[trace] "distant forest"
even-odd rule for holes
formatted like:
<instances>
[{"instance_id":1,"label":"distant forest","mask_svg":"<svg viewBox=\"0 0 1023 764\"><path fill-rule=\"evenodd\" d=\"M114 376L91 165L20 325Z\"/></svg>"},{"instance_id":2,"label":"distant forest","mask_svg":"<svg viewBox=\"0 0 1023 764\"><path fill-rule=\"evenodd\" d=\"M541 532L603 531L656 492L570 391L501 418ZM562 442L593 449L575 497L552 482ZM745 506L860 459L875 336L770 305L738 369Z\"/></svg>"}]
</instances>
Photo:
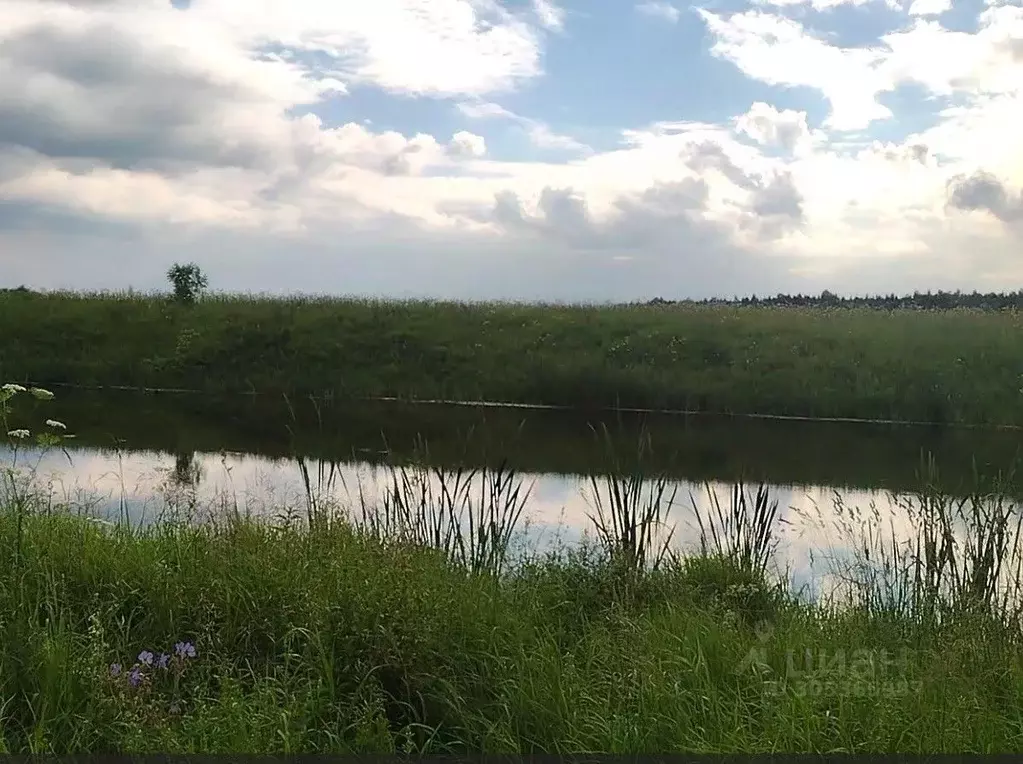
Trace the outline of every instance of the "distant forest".
<instances>
[{"instance_id":1,"label":"distant forest","mask_svg":"<svg viewBox=\"0 0 1023 764\"><path fill-rule=\"evenodd\" d=\"M675 301L656 298L647 304L656 305L687 304L761 306L772 307L812 307L867 308L883 310L939 310L970 309L996 311L1023 309L1023 290L1004 293L972 293L936 291L916 292L911 295L899 296L894 294L871 296L841 297L826 290L818 295L779 295L771 297L748 297L727 299L715 298L700 300L681 300Z\"/></svg>"}]
</instances>

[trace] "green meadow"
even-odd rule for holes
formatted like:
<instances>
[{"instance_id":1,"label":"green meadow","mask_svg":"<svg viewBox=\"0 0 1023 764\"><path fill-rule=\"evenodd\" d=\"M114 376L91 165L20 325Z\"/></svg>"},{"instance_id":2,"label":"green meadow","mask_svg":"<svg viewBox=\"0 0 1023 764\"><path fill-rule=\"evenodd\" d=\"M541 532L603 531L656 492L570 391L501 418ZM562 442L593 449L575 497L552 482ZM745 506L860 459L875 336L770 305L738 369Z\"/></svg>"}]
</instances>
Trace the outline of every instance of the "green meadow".
<instances>
[{"instance_id":1,"label":"green meadow","mask_svg":"<svg viewBox=\"0 0 1023 764\"><path fill-rule=\"evenodd\" d=\"M612 307L502 304L471 304L208 296L192 306L175 303L162 296L7 293L0 295L0 319L6 331L0 351L0 373L5 379L37 383L196 389L209 393L315 394L346 398L456 399L559 405L578 408L635 407L730 413L913 420L937 423L1023 424L1020 390L1023 350L1020 315L1014 310L882 310L861 308L662 304Z\"/></svg>"}]
</instances>

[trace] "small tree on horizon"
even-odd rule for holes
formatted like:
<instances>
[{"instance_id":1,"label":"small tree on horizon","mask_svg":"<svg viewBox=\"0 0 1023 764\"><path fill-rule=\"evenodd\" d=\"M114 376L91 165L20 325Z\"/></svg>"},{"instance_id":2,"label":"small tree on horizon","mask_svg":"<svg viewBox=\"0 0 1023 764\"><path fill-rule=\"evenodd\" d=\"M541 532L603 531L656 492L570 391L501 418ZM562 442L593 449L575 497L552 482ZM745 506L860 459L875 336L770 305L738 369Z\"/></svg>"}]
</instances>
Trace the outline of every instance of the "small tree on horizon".
<instances>
[{"instance_id":1,"label":"small tree on horizon","mask_svg":"<svg viewBox=\"0 0 1023 764\"><path fill-rule=\"evenodd\" d=\"M194 304L209 284L206 276L198 265L194 263L182 264L176 263L168 269L167 276L173 287L174 298L177 302L188 305Z\"/></svg>"}]
</instances>

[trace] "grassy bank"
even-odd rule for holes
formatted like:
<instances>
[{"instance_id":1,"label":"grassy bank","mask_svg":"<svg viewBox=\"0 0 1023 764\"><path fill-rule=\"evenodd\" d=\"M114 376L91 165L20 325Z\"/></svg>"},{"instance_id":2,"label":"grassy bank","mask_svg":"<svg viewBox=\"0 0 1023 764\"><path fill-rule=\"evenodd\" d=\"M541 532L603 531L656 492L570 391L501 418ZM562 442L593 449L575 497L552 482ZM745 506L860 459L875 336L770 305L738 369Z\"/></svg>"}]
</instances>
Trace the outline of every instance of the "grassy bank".
<instances>
[{"instance_id":1,"label":"grassy bank","mask_svg":"<svg viewBox=\"0 0 1023 764\"><path fill-rule=\"evenodd\" d=\"M697 306L574 307L212 298L191 307L172 305L163 298L0 294L0 318L6 330L0 352L0 377L34 382L193 388L209 392L326 393L342 396L473 399L577 406L657 407L741 413L886 418L935 422L1023 423L1023 406L1019 395L1023 334L1016 312L945 312Z\"/></svg>"}]
</instances>

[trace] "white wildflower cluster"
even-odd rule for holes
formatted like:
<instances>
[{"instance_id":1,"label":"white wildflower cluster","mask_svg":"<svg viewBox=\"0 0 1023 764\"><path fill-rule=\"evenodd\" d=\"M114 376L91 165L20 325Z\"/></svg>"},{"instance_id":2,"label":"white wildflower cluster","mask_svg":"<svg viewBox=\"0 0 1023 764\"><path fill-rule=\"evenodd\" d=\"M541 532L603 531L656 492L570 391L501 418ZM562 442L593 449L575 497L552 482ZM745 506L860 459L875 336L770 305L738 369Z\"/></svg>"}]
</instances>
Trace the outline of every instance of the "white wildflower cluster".
<instances>
[{"instance_id":1,"label":"white wildflower cluster","mask_svg":"<svg viewBox=\"0 0 1023 764\"><path fill-rule=\"evenodd\" d=\"M9 401L20 393L27 393L37 400L44 401L52 400L55 396L51 391L37 387L28 387L14 383L8 383L0 386L0 423L7 424L7 418L11 411ZM58 443L62 440L74 436L63 434L58 435L51 432L38 435L40 445L53 445ZM9 438L20 441L32 437L32 432L26 428L7 429L7 434ZM67 428L63 422L53 419L47 419L44 424L52 430L63 433Z\"/></svg>"},{"instance_id":2,"label":"white wildflower cluster","mask_svg":"<svg viewBox=\"0 0 1023 764\"><path fill-rule=\"evenodd\" d=\"M51 391L37 387L27 388L21 385L12 383L8 383L0 387L0 391L4 399L9 399L18 393L28 392L34 397L39 400L51 400L55 397Z\"/></svg>"}]
</instances>

